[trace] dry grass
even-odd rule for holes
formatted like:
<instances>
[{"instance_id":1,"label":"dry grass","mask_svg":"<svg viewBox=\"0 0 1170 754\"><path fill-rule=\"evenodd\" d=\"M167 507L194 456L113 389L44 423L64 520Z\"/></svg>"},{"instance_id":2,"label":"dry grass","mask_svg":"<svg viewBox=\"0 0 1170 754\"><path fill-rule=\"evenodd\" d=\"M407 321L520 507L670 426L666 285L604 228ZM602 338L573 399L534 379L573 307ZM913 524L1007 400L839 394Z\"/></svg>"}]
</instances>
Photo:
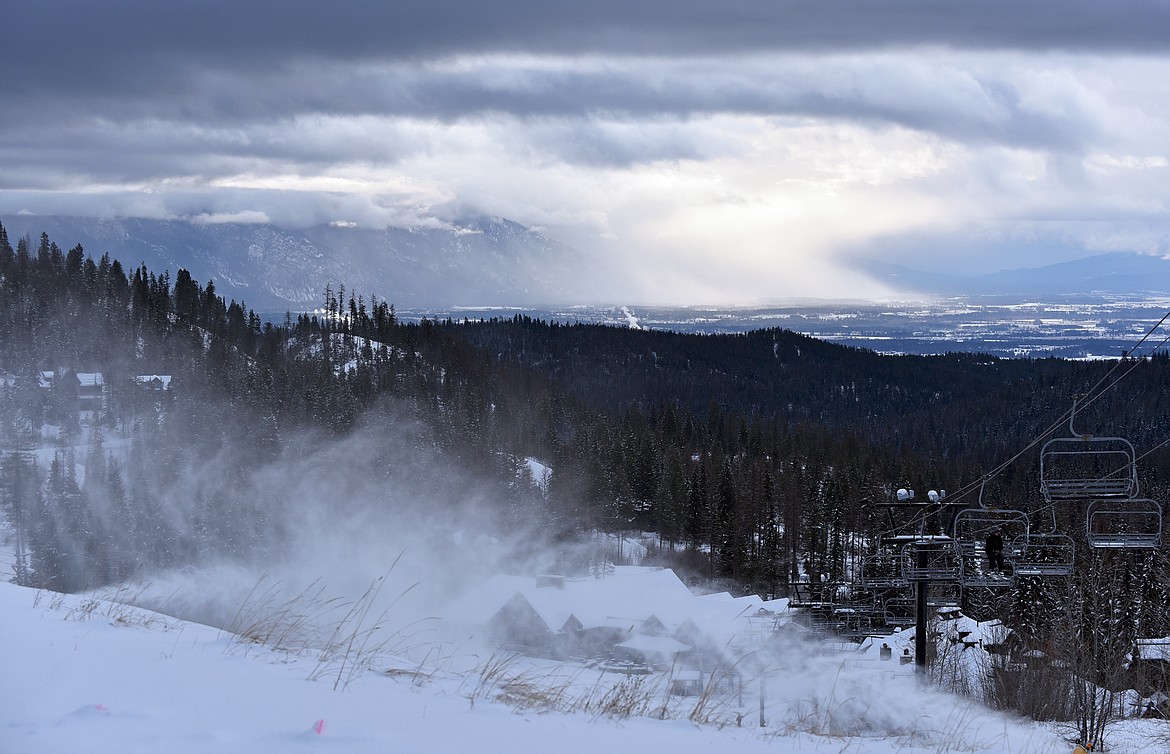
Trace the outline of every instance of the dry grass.
<instances>
[{"instance_id":1,"label":"dry grass","mask_svg":"<svg viewBox=\"0 0 1170 754\"><path fill-rule=\"evenodd\" d=\"M311 656L317 660L308 676L309 680L332 679L334 690L342 690L355 679L376 666L381 659L393 654L408 654L425 645L431 619L416 620L392 631L386 631L393 608L418 584L407 585L378 615L374 615L383 587L401 558L401 553L385 574L375 579L357 599L352 601L326 597L319 579L291 597L284 597L281 583L262 576L243 601L226 629L233 637L231 647L261 646L296 656ZM417 678L422 674L421 666L414 673Z\"/></svg>"},{"instance_id":2,"label":"dry grass","mask_svg":"<svg viewBox=\"0 0 1170 754\"><path fill-rule=\"evenodd\" d=\"M393 608L405 596L417 586L417 582L407 587L371 622L368 617L389 574L397 563L396 559L387 574L375 579L359 599L353 602L319 651L317 664L309 677L312 681L331 674L334 678L333 689L343 689L355 678L372 668L378 659L388 654L408 652L417 646L419 636L426 632L427 619L415 621L388 634L382 631Z\"/></svg>"},{"instance_id":3,"label":"dry grass","mask_svg":"<svg viewBox=\"0 0 1170 754\"><path fill-rule=\"evenodd\" d=\"M233 638L234 646L261 646L297 655L312 649L318 626L342 603L339 598L324 598L324 588L317 580L292 597L281 597L281 581L270 581L266 573L256 583L242 602L225 629Z\"/></svg>"},{"instance_id":4,"label":"dry grass","mask_svg":"<svg viewBox=\"0 0 1170 754\"><path fill-rule=\"evenodd\" d=\"M38 588L34 597L34 607L38 607L48 597L47 609L51 611L65 611L64 618L71 621L84 622L99 618L107 620L110 624L130 627L171 629L174 625L167 617L157 612L136 607L134 602L145 590L146 586L140 586L132 591L126 585L98 593L73 596ZM71 605L66 610L66 605L72 601Z\"/></svg>"},{"instance_id":5,"label":"dry grass","mask_svg":"<svg viewBox=\"0 0 1170 754\"><path fill-rule=\"evenodd\" d=\"M689 720L698 724L722 726L742 719L742 715L731 712L733 696L728 690L711 686L697 698L673 697L669 689L670 673L626 676L608 675L595 669L568 665L534 666L527 658L514 654L493 654L467 677L465 694L472 706L483 700L502 703L520 712L586 714L595 719L622 720L641 717L660 719Z\"/></svg>"}]
</instances>

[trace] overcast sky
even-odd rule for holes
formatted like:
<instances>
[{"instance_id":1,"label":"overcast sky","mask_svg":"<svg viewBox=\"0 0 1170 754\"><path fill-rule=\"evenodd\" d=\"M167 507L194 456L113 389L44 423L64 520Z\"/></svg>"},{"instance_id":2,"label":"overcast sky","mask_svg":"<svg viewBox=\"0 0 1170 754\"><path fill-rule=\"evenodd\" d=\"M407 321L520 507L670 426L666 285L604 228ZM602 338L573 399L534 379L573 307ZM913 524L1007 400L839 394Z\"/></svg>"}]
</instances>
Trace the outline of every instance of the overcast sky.
<instances>
[{"instance_id":1,"label":"overcast sky","mask_svg":"<svg viewBox=\"0 0 1170 754\"><path fill-rule=\"evenodd\" d=\"M507 217L604 259L620 259L628 278L614 281L615 293L649 301L723 303L796 296L884 296L888 291L852 270L854 258L880 259L924 269L974 272L1042 264L1115 249L1170 255L1170 2L869 0L587 0L301 2L297 0L12 0L5 4L0 60L0 215L19 212L269 221L293 227L339 220L368 225L441 225L479 214Z\"/></svg>"}]
</instances>

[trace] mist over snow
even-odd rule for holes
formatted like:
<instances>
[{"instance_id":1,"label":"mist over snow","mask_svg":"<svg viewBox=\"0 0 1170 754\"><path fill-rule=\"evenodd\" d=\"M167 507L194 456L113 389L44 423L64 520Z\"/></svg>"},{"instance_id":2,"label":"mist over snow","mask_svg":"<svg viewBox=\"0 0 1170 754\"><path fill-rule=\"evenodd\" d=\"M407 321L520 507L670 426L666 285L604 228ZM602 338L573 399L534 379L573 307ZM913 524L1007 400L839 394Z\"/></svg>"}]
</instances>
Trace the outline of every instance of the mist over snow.
<instances>
[{"instance_id":1,"label":"mist over snow","mask_svg":"<svg viewBox=\"0 0 1170 754\"><path fill-rule=\"evenodd\" d=\"M759 727L759 681L747 685L741 698L709 699L710 724L697 725L685 719L694 699L662 721L651 716L611 717L598 709L564 712L542 706L551 695L602 698L607 689L628 686L628 677L516 658L503 665L509 677L522 678L532 698L524 703L518 684L507 697L492 685L484 657L463 667L448 658L422 663L383 653L335 689L336 663L323 672L317 656L269 649L214 629L81 595L53 595L4 583L0 585L0 613L3 626L0 722L12 751L167 752L286 752L303 750L445 752L464 749L487 752L528 751L551 748L566 752L635 751L708 752L713 750L920 753L951 751L1057 754L1070 748L1057 734L922 686L912 676L882 671L796 641L781 655L773 656L765 687L765 727ZM641 692L652 707L668 699L652 684Z\"/></svg>"},{"instance_id":2,"label":"mist over snow","mask_svg":"<svg viewBox=\"0 0 1170 754\"><path fill-rule=\"evenodd\" d=\"M286 439L276 457L235 483L267 501L266 539L254 557L212 558L80 595L58 595L0 583L5 642L0 643L0 687L7 702L0 707L0 726L27 751L287 752L325 745L346 751L514 751L553 747L566 752L613 750L708 752L712 750L925 753L942 751L1060 753L1068 748L1060 732L1018 720L918 681L908 666L878 661L876 641L848 651L791 632L743 656L737 667L745 682L738 693L720 692L702 700L668 695L663 673L638 681L589 666L513 656L473 636L443 643L436 617L444 606L497 571L542 573L564 553L540 544L540 533L504 528L474 475L433 451L425 428L389 411L341 440L308 434ZM180 474L166 504L179 537L196 537L186 504L202 495L222 493L222 466L238 449L226 446L216 458ZM337 646L337 632L357 639L353 664ZM642 714L612 712L623 693ZM911 640L908 631L889 639L898 654ZM12 564L11 548L2 550L6 576ZM524 459L525 468L549 470L537 461ZM158 616L118 602L162 611Z\"/></svg>"},{"instance_id":3,"label":"mist over snow","mask_svg":"<svg viewBox=\"0 0 1170 754\"><path fill-rule=\"evenodd\" d=\"M846 650L793 633L778 634L737 661L743 687L698 698L670 696L665 672L635 678L587 664L519 657L468 635L444 642L436 620L443 607L496 572L543 573L563 562L564 550L501 514L495 486L436 449L432 433L391 402L340 440L320 432L280 436L268 459L239 471L240 446L227 441L215 455L183 467L157 491L168 530L179 539L199 539L198 501L220 496L236 502L230 529L256 533L255 543L238 554L196 558L179 568L145 571L132 580L87 593L64 595L0 583L0 697L0 729L24 751L286 752L325 746L348 752L526 751L552 747L564 752L629 751L709 752L713 750L932 753L952 751L1058 754L1069 749L1062 732L989 710L968 696L947 694L914 678L910 666L878 659L876 641ZM528 458L515 461L528 474L556 471ZM897 654L911 640L906 630L889 639ZM9 545L2 550L6 583L14 560ZM134 454L128 444L111 443L110 452Z\"/></svg>"},{"instance_id":4,"label":"mist over snow","mask_svg":"<svg viewBox=\"0 0 1170 754\"><path fill-rule=\"evenodd\" d=\"M131 588L136 602L178 616L222 627L230 626L243 604L249 610L274 609L305 593L350 604L373 586L378 591L369 612L378 617L393 602L389 623L418 629L456 594L499 568L538 570L557 556L552 550L541 550L539 533L525 531L522 525L500 526L499 502L492 497L493 488L432 447L429 429L407 418L383 414L343 439L306 434L283 443L279 456L234 482L240 487L225 490L220 464L230 463L234 448L226 448L215 460L184 471L164 498L179 539L198 537L191 515L195 499L218 496L265 501L264 505L229 507L222 528L257 532L258 540L251 555L206 559L175 570L142 573ZM321 616L323 624L338 616Z\"/></svg>"},{"instance_id":5,"label":"mist over snow","mask_svg":"<svg viewBox=\"0 0 1170 754\"><path fill-rule=\"evenodd\" d=\"M512 520L505 527L486 481L436 450L430 432L391 403L342 439L309 432L280 438L278 452L241 474L238 445L226 442L217 454L183 468L158 491L166 526L180 540L202 537L195 515L199 500L221 496L237 502L230 529L257 533L252 547L239 554L196 558L179 568L145 571L130 581L83 594L63 595L0 584L4 642L0 642L0 726L27 751L285 752L328 745L347 751L517 751L553 746L562 751L636 750L853 751L882 752L1001 751L1056 754L1066 748L1058 734L920 684L905 666L876 660L877 645L849 653L794 635L780 636L739 660L742 689L694 699L667 694L667 674L653 674L640 681L585 665L513 656L472 635L443 643L436 619L443 607L496 572L540 573L556 566L566 553ZM517 459L527 473L551 470L533 459ZM2 551L7 582L13 555L8 546ZM758 723L762 689L765 725ZM115 442L110 452L134 452Z\"/></svg>"}]
</instances>

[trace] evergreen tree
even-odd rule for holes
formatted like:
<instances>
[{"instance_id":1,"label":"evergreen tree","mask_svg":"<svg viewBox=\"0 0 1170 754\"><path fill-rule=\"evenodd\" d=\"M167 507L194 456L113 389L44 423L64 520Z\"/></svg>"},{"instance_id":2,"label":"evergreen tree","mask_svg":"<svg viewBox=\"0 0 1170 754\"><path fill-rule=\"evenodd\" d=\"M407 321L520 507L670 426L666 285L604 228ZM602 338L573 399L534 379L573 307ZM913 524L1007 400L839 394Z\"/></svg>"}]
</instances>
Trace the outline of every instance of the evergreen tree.
<instances>
[{"instance_id":1,"label":"evergreen tree","mask_svg":"<svg viewBox=\"0 0 1170 754\"><path fill-rule=\"evenodd\" d=\"M0 459L0 501L3 505L2 511L14 534L14 582L23 586L34 586L38 583L30 561L32 546L30 539L31 528L39 526L38 517L43 508L38 472L30 448L5 452Z\"/></svg>"}]
</instances>

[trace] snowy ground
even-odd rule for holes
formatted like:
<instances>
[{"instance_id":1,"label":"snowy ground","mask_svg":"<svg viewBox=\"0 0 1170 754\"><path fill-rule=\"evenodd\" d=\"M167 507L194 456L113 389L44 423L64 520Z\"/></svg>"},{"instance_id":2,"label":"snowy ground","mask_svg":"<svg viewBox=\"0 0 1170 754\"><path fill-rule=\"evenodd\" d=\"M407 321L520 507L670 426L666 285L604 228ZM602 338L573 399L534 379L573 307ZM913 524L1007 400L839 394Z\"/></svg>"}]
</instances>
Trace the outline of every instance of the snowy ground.
<instances>
[{"instance_id":1,"label":"snowy ground","mask_svg":"<svg viewBox=\"0 0 1170 754\"><path fill-rule=\"evenodd\" d=\"M0 583L0 697L0 728L4 752L268 752L315 751L375 752L528 751L555 749L562 752L634 751L709 752L713 750L904 753L964 751L1063 752L1070 748L1050 731L990 713L964 700L921 689L913 678L851 670L836 661L837 675L826 678L814 665L790 668L793 677L775 676L768 687L767 728L758 728L758 695L743 700L741 725L696 724L686 719L623 718L613 703L607 713L599 683L621 684L621 676L590 676L583 670L567 676L546 666L505 664L505 670L532 683L513 687L510 703L498 700L502 690L484 673L406 664L393 658L382 658L352 674L333 662L323 673L316 656L289 654L243 642L220 630L81 595L64 596ZM593 709L574 712L541 711L546 705L534 689L541 685L570 695L592 687ZM738 711L726 704L713 706L711 718L728 723Z\"/></svg>"},{"instance_id":2,"label":"snowy ground","mask_svg":"<svg viewBox=\"0 0 1170 754\"><path fill-rule=\"evenodd\" d=\"M768 659L763 728L759 724L761 679L751 674L742 692L701 700L668 696L661 675L629 677L592 668L521 659L505 659L470 644L415 646L410 657L365 648L374 645L359 637L350 652L343 638L325 661L317 649L276 650L218 629L103 599L118 592L68 596L11 585L12 549L0 541L0 754L47 754L83 752L238 752L252 754L305 751L370 752L521 752L547 750L562 752L859 752L913 754L952 752L1062 754L1072 750L1060 731L991 712L969 699L925 687L902 665L803 643ZM1128 720L1110 729L1111 751L1142 754L1167 752L1167 723Z\"/></svg>"}]
</instances>

